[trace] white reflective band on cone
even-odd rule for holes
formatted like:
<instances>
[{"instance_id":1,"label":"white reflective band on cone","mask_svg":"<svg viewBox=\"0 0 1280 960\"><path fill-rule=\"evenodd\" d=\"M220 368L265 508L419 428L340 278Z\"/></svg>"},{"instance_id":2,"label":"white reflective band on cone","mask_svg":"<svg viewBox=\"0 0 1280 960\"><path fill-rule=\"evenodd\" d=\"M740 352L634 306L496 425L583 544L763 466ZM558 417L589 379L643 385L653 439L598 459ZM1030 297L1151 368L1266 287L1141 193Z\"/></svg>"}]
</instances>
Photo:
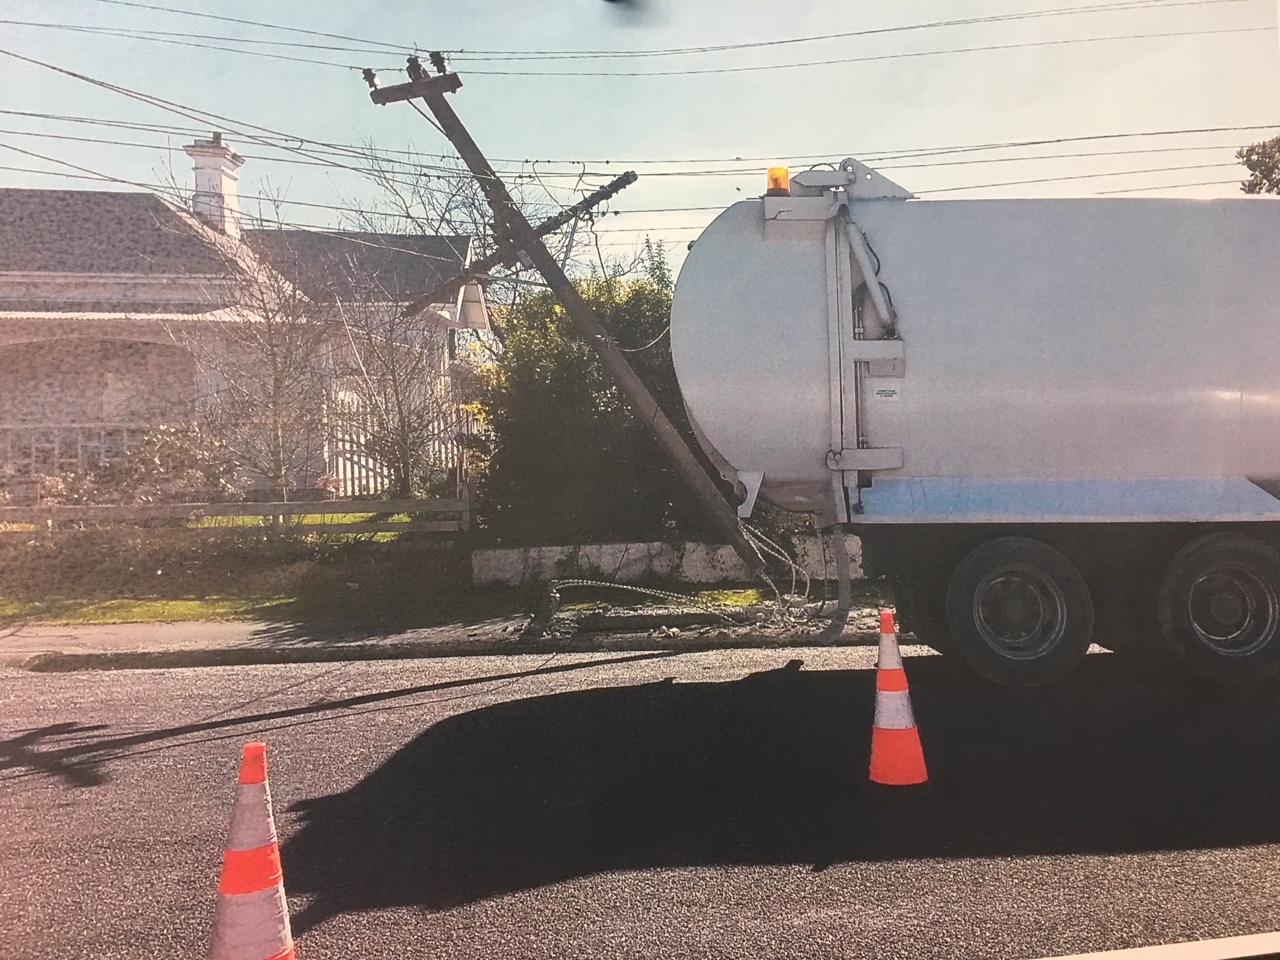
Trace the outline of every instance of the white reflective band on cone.
<instances>
[{"instance_id":1,"label":"white reflective band on cone","mask_svg":"<svg viewBox=\"0 0 1280 960\"><path fill-rule=\"evenodd\" d=\"M268 787L265 783L238 784L236 800L225 849L240 850L254 849L276 841L277 836L274 824Z\"/></svg>"},{"instance_id":2,"label":"white reflective band on cone","mask_svg":"<svg viewBox=\"0 0 1280 960\"><path fill-rule=\"evenodd\" d=\"M881 669L897 669L903 666L899 648L895 634L880 633L878 661L877 667Z\"/></svg>"},{"instance_id":3,"label":"white reflective band on cone","mask_svg":"<svg viewBox=\"0 0 1280 960\"><path fill-rule=\"evenodd\" d=\"M915 726L909 692L904 691L877 691L875 705L874 726L881 729L907 729Z\"/></svg>"},{"instance_id":4,"label":"white reflective band on cone","mask_svg":"<svg viewBox=\"0 0 1280 960\"><path fill-rule=\"evenodd\" d=\"M286 905L283 890L278 885L255 893L218 896L214 938L206 960L263 960L276 955L291 942Z\"/></svg>"}]
</instances>

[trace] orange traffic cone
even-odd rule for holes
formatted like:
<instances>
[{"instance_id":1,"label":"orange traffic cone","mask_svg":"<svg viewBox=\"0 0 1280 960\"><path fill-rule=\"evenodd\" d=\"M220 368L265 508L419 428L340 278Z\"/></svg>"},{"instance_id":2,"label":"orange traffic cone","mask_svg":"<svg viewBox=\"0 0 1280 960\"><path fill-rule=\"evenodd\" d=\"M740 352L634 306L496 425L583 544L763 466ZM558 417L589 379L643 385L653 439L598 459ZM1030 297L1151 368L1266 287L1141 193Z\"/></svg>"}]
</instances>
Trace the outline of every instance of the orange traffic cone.
<instances>
[{"instance_id":1,"label":"orange traffic cone","mask_svg":"<svg viewBox=\"0 0 1280 960\"><path fill-rule=\"evenodd\" d=\"M206 960L294 960L295 954L283 884L278 845L266 772L265 743L252 742L244 745L236 795L228 838L225 847L213 933Z\"/></svg>"},{"instance_id":2,"label":"orange traffic cone","mask_svg":"<svg viewBox=\"0 0 1280 960\"><path fill-rule=\"evenodd\" d=\"M888 609L880 613L880 635L876 682L876 695L870 758L869 785L880 796L896 796L928 792L930 784L911 704L907 681L898 645L893 615Z\"/></svg>"}]
</instances>

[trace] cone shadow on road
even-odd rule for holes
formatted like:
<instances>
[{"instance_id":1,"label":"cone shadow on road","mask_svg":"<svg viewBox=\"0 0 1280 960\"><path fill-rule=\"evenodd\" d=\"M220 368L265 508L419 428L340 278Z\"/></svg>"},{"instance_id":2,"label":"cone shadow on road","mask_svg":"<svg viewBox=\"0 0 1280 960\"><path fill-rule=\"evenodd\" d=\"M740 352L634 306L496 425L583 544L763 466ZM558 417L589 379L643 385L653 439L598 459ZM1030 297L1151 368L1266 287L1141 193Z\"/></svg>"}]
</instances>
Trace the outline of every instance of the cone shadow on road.
<instances>
[{"instance_id":1,"label":"cone shadow on road","mask_svg":"<svg viewBox=\"0 0 1280 960\"><path fill-rule=\"evenodd\" d=\"M856 789L867 768L873 672L770 671L732 683L671 683L584 690L502 703L451 717L429 728L348 792L296 803L302 824L282 849L291 894L312 897L294 929L302 931L337 913L404 905L438 909L605 871L718 864L801 864L819 868L840 862L922 858L1101 853L1246 845L1280 841L1280 714L1275 687L1219 691L1106 655L1089 656L1069 681L1048 689L1006 690L982 683L945 658L914 658L908 665L925 752L941 793L929 802L904 806L879 805Z\"/></svg>"}]
</instances>

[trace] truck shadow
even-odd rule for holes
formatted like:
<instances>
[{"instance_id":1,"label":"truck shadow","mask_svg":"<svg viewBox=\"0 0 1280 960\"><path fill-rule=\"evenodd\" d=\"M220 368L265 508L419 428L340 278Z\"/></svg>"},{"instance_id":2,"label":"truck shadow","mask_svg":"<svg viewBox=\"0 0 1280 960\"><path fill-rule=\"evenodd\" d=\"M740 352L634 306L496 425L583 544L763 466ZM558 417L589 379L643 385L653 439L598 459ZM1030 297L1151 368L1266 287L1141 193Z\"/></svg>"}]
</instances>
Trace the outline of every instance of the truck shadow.
<instances>
[{"instance_id":1,"label":"truck shadow","mask_svg":"<svg viewBox=\"0 0 1280 960\"><path fill-rule=\"evenodd\" d=\"M408 904L435 910L605 871L719 864L806 864L815 869L846 861L1127 852L1246 845L1280 841L1280 714L1276 686L1223 691L1112 656L1089 656L1068 682L1048 689L1010 690L987 685L944 657L917 658L907 664L926 756L940 791L931 800L905 805L877 804L857 788L867 765L874 676L870 671L802 672L800 662L730 683L672 683L583 690L498 704L451 717L429 728L351 790L295 804L301 825L283 846L284 872L290 894L311 894L313 903L294 921L300 932L337 913Z\"/></svg>"}]
</instances>

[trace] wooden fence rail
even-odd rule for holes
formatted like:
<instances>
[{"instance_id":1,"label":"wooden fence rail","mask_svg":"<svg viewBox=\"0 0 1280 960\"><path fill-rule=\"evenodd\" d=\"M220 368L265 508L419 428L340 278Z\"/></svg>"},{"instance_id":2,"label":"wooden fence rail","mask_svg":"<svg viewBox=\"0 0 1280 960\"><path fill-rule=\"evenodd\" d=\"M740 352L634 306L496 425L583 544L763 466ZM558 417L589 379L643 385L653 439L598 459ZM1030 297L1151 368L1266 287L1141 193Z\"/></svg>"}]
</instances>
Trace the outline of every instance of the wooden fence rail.
<instances>
[{"instance_id":1,"label":"wooden fence rail","mask_svg":"<svg viewBox=\"0 0 1280 960\"><path fill-rule=\"evenodd\" d=\"M469 499L371 501L367 500L120 505L0 507L0 533L31 536L30 524L47 531L92 526L146 526L155 521L174 521L153 529L198 536L315 533L461 533L469 528ZM206 523L210 518L225 518L234 522ZM20 529L5 531L5 525L19 525ZM406 515L408 520L393 519L393 515Z\"/></svg>"}]
</instances>

